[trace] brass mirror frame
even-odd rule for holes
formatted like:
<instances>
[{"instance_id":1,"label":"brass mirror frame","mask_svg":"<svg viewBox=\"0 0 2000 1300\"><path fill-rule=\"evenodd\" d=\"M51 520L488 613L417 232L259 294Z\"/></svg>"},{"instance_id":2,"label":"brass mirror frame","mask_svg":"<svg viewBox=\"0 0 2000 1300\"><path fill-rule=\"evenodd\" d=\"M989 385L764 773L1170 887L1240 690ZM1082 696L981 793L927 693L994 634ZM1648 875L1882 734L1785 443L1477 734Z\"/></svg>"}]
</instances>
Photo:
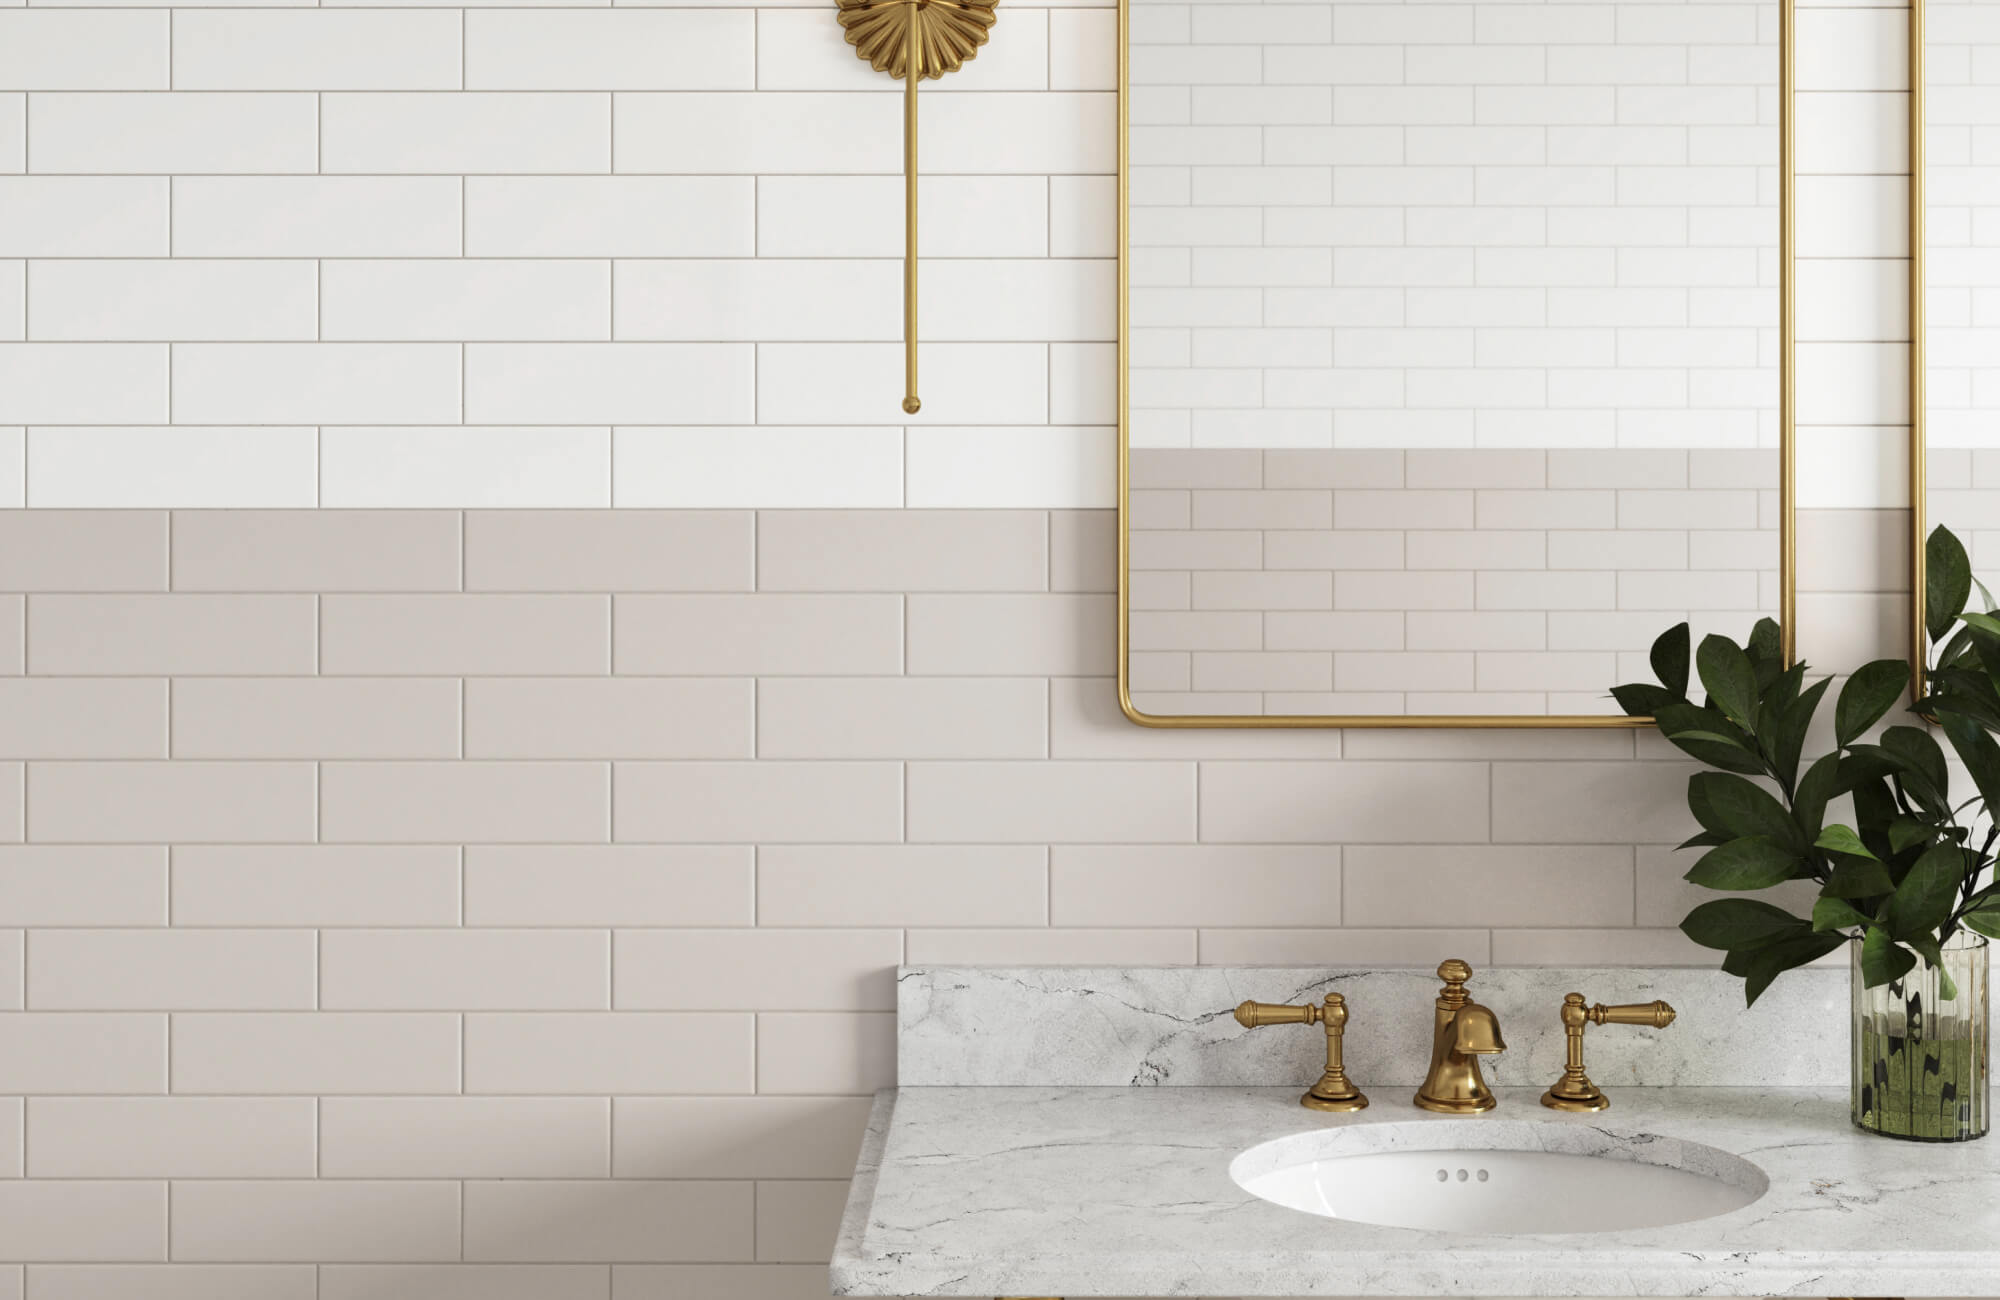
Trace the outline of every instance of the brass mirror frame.
<instances>
[{"instance_id":1,"label":"brass mirror frame","mask_svg":"<svg viewBox=\"0 0 2000 1300\"><path fill-rule=\"evenodd\" d=\"M1118 288L1118 491L1117 684L1119 705L1126 718L1140 726L1165 729L1386 728L1456 728L1465 729L1640 728L1652 726L1652 718L1609 715L1158 715L1139 710L1131 698L1129 657L1130 543L1129 274L1130 0L1118 0ZM1794 96L1795 80L1795 0L1776 0L1779 7L1779 459L1780 634L1782 662L1795 662L1796 585L1795 474L1795 293L1796 289ZM1922 646L1921 487L1916 488L1916 626ZM1913 235L1912 285L1914 298L1921 299L1921 264L1915 253L1920 241ZM1921 483L1922 440L1913 424L1913 480ZM1911 116L1913 147L1920 146L1921 112L1913 101ZM1912 69L1920 68L1921 42L1912 35ZM1920 0L1911 0L1913 30L1920 32ZM1913 182L1913 204L1922 204Z\"/></svg>"},{"instance_id":2,"label":"brass mirror frame","mask_svg":"<svg viewBox=\"0 0 2000 1300\"><path fill-rule=\"evenodd\" d=\"M1927 288L1926 159L1925 0L1908 0L1907 25L1909 94L1908 115L1908 304L1909 326L1908 376L1909 426L1908 468L1911 528L1909 538L1910 592L1909 625L1913 701L1922 697L1926 689L1927 655L1925 546L1927 538Z\"/></svg>"}]
</instances>

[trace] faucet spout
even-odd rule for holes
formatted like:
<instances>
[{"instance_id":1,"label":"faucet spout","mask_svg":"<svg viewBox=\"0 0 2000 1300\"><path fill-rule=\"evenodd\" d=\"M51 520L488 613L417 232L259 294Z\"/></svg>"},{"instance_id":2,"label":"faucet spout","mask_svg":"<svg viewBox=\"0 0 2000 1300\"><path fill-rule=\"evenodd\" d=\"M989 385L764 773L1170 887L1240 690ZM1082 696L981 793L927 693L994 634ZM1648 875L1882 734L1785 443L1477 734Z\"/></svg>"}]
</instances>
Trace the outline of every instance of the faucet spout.
<instances>
[{"instance_id":1,"label":"faucet spout","mask_svg":"<svg viewBox=\"0 0 2000 1300\"><path fill-rule=\"evenodd\" d=\"M1426 1079L1413 1101L1418 1108L1449 1114L1474 1114L1493 1109L1498 1102L1481 1075L1478 1057L1502 1052L1507 1048L1497 1018L1491 1010L1470 1000L1463 986L1473 973L1467 963L1454 958L1439 965L1438 974L1445 984L1435 1002L1433 1053Z\"/></svg>"}]
</instances>

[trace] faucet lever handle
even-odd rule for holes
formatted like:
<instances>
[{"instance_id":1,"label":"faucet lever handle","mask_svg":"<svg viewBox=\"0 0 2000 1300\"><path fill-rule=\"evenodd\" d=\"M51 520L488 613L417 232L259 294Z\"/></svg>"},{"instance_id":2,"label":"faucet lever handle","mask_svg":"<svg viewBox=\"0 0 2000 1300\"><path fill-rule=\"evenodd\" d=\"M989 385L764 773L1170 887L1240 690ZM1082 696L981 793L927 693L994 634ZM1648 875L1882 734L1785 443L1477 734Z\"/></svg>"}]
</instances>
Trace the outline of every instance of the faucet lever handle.
<instances>
[{"instance_id":1,"label":"faucet lever handle","mask_svg":"<svg viewBox=\"0 0 2000 1300\"><path fill-rule=\"evenodd\" d=\"M1544 1106L1562 1111L1593 1112L1607 1109L1611 1102L1588 1077L1584 1067L1584 1032L1587 1024L1621 1024L1665 1028L1676 1019L1676 1010L1663 1000L1640 1004L1607 1005L1600 1003L1587 1007L1583 994L1572 992L1565 996L1559 1015L1566 1037L1566 1062L1563 1076L1540 1098Z\"/></svg>"},{"instance_id":2,"label":"faucet lever handle","mask_svg":"<svg viewBox=\"0 0 2000 1300\"><path fill-rule=\"evenodd\" d=\"M1300 1099L1304 1107L1329 1112L1351 1112L1363 1109L1369 1104L1366 1095L1347 1078L1344 1070L1342 1050L1344 1029L1349 1016L1343 994L1330 992L1325 997L1323 1005L1309 1003L1301 1005L1272 1004L1246 1000L1235 1009L1235 1019L1247 1029L1276 1024L1323 1024L1326 1041L1326 1065L1322 1076Z\"/></svg>"},{"instance_id":3,"label":"faucet lever handle","mask_svg":"<svg viewBox=\"0 0 2000 1300\"><path fill-rule=\"evenodd\" d=\"M1587 1016L1592 1023L1634 1025L1663 1028L1672 1024L1676 1017L1676 1010L1662 999L1650 1003L1610 1005L1599 1003L1589 1009Z\"/></svg>"},{"instance_id":4,"label":"faucet lever handle","mask_svg":"<svg viewBox=\"0 0 2000 1300\"><path fill-rule=\"evenodd\" d=\"M1314 1004L1295 1005L1267 1003L1247 999L1235 1009L1234 1015L1237 1022L1247 1028L1281 1024L1312 1024L1318 1022L1322 1013L1320 1007Z\"/></svg>"}]
</instances>

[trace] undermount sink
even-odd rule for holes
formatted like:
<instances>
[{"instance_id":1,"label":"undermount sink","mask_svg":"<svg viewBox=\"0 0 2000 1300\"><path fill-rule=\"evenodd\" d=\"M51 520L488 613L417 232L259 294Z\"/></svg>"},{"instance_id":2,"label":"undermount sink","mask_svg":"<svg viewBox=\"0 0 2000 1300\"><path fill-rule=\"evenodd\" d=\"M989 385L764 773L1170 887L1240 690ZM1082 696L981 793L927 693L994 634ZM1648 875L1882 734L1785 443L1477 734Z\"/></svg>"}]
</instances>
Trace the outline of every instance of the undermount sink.
<instances>
[{"instance_id":1,"label":"undermount sink","mask_svg":"<svg viewBox=\"0 0 2000 1300\"><path fill-rule=\"evenodd\" d=\"M1241 1187L1265 1200L1310 1214L1361 1224L1471 1234L1552 1234L1663 1227L1728 1213L1756 1201L1770 1186L1764 1173L1748 1161L1716 1148L1664 1136L1564 1123L1481 1119L1434 1122L1363 1124L1296 1135L1252 1147L1233 1161L1229 1173Z\"/></svg>"}]
</instances>

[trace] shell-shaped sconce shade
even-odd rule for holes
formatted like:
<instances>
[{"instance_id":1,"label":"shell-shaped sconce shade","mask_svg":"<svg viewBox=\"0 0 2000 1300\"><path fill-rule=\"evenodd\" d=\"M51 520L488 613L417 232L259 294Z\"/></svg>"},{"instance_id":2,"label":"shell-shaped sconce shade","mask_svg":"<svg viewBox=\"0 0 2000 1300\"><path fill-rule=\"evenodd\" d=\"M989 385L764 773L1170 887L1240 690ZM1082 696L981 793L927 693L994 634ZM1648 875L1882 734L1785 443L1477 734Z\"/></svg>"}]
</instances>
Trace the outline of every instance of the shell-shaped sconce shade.
<instances>
[{"instance_id":1,"label":"shell-shaped sconce shade","mask_svg":"<svg viewBox=\"0 0 2000 1300\"><path fill-rule=\"evenodd\" d=\"M839 0L838 16L849 42L874 69L900 79L905 75L910 24L916 22L922 79L935 79L956 70L988 40L988 31L995 21L993 0Z\"/></svg>"}]
</instances>

